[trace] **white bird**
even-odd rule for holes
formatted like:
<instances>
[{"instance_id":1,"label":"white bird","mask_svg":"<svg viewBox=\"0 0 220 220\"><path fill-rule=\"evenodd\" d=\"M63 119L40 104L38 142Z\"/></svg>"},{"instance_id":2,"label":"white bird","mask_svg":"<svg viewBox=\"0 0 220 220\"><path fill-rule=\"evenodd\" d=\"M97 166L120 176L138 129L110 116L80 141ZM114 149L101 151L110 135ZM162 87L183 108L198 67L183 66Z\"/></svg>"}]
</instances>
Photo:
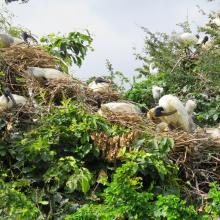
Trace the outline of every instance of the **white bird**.
<instances>
[{"instance_id":1,"label":"white bird","mask_svg":"<svg viewBox=\"0 0 220 220\"><path fill-rule=\"evenodd\" d=\"M193 130L192 123L191 125L191 120L188 114L186 109L183 104L176 96L170 95L166 95L159 99L159 106L154 109L154 115L155 117L159 117L162 122L166 122L169 126L171 126L175 128L181 128L186 131L188 132L192 132Z\"/></svg>"},{"instance_id":2,"label":"white bird","mask_svg":"<svg viewBox=\"0 0 220 220\"><path fill-rule=\"evenodd\" d=\"M19 95L13 94L10 93L12 92L8 89L5 89L4 93L1 97L0 95L0 110L1 112L11 108L14 106L21 105L25 105L27 101L28 100L24 97Z\"/></svg>"},{"instance_id":3,"label":"white bird","mask_svg":"<svg viewBox=\"0 0 220 220\"><path fill-rule=\"evenodd\" d=\"M156 102L159 100L162 95L164 91L165 90L161 87L160 87L153 85L152 88L152 94L155 101Z\"/></svg>"},{"instance_id":4,"label":"white bird","mask_svg":"<svg viewBox=\"0 0 220 220\"><path fill-rule=\"evenodd\" d=\"M192 115L197 106L197 103L196 102L192 100L188 100L185 105L186 110L189 116L193 116Z\"/></svg>"},{"instance_id":5,"label":"white bird","mask_svg":"<svg viewBox=\"0 0 220 220\"><path fill-rule=\"evenodd\" d=\"M185 32L187 33L183 33L177 36L177 42L181 44L184 47L193 46L191 45L196 45L198 43L199 37L198 35L195 35L192 33Z\"/></svg>"},{"instance_id":6,"label":"white bird","mask_svg":"<svg viewBox=\"0 0 220 220\"><path fill-rule=\"evenodd\" d=\"M55 80L66 79L68 76L64 73L56 69L51 68L47 68L31 67L27 67L27 71L26 72L29 76L33 76L37 78L43 78L48 80L55 79Z\"/></svg>"},{"instance_id":7,"label":"white bird","mask_svg":"<svg viewBox=\"0 0 220 220\"><path fill-rule=\"evenodd\" d=\"M25 42L21 39L14 37L11 36L3 33L0 33L0 48L5 48L9 47L14 44L20 44Z\"/></svg>"},{"instance_id":8,"label":"white bird","mask_svg":"<svg viewBox=\"0 0 220 220\"><path fill-rule=\"evenodd\" d=\"M89 89L90 89L94 92L108 92L110 88L110 81L106 80L101 77L97 77L96 80L95 80L88 85Z\"/></svg>"},{"instance_id":9,"label":"white bird","mask_svg":"<svg viewBox=\"0 0 220 220\"><path fill-rule=\"evenodd\" d=\"M111 103L102 104L101 107L98 112L101 116L104 116L106 110L115 113L130 114L135 115L139 115L141 114L141 110L135 105L131 103L119 102L109 102Z\"/></svg>"},{"instance_id":10,"label":"white bird","mask_svg":"<svg viewBox=\"0 0 220 220\"><path fill-rule=\"evenodd\" d=\"M149 71L151 75L155 75L159 73L159 68L156 67L154 63L150 63L149 67Z\"/></svg>"}]
</instances>

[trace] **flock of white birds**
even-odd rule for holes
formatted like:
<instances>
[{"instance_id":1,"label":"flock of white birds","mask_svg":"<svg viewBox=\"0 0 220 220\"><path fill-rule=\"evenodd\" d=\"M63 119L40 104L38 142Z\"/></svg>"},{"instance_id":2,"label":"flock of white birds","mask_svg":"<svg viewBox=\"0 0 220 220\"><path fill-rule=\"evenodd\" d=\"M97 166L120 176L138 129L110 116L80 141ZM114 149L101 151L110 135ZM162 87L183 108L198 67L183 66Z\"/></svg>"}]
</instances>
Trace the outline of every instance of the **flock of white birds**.
<instances>
[{"instance_id":1,"label":"flock of white birds","mask_svg":"<svg viewBox=\"0 0 220 220\"><path fill-rule=\"evenodd\" d=\"M176 96L168 94L169 95L163 95L164 89L156 85L152 86L152 95L157 106L149 110L147 114L148 119L158 122L157 131L164 131L172 129L181 129L187 132L195 132L196 126L193 121L193 114L196 107L196 102L193 100L188 100L185 105ZM138 116L142 114L140 109L135 104L124 102L109 102L111 103L101 104L98 112L101 116L105 116L104 108L116 113L139 115ZM191 33L183 33L181 34L175 35L176 42L180 44L184 48L196 45L207 50L212 45L212 41L206 35L203 39ZM56 69L33 67L28 67L26 71L27 76L39 79L50 80L54 79L59 80L70 76ZM26 105L28 98L16 94L12 94L10 90L6 88L0 98L0 111L8 110L17 105ZM4 33L0 33L0 48L5 48L15 44L20 44L27 43L28 38L32 36L23 33L22 39L16 38ZM111 88L111 82L100 77L98 77L88 85L89 89L94 92L109 92L113 91ZM207 129L207 131L213 138L220 138L220 127L212 130ZM150 74L157 74L161 71L152 62L149 66L149 70ZM210 21L220 27L220 13L216 13L216 17Z\"/></svg>"}]
</instances>

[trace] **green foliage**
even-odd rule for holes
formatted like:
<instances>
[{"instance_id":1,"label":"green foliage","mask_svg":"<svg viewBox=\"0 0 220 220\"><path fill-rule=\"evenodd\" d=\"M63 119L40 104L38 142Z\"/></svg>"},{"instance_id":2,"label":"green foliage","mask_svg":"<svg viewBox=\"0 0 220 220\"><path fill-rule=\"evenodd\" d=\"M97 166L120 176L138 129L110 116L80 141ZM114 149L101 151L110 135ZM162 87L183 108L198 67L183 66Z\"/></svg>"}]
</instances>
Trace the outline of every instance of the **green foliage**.
<instances>
[{"instance_id":1,"label":"green foliage","mask_svg":"<svg viewBox=\"0 0 220 220\"><path fill-rule=\"evenodd\" d=\"M42 44L43 47L51 54L64 60L68 65L72 65L73 63L80 67L89 49L92 50L91 44L93 39L92 38L89 32L87 30L86 34L85 34L78 32L71 32L67 35L66 36L56 35L53 33L50 34L41 38L40 40Z\"/></svg>"},{"instance_id":2,"label":"green foliage","mask_svg":"<svg viewBox=\"0 0 220 220\"><path fill-rule=\"evenodd\" d=\"M32 219L36 219L39 215L40 217L40 213L39 211L31 201L22 193L16 190L8 184L7 184L2 180L0 178L0 218L3 219L28 219L26 220Z\"/></svg>"},{"instance_id":3,"label":"green foliage","mask_svg":"<svg viewBox=\"0 0 220 220\"><path fill-rule=\"evenodd\" d=\"M182 220L195 219L199 219L198 214L195 209L192 205L188 206L186 205L186 201L180 199L179 197L172 195L164 196L160 195L156 198L158 199L155 204L155 209L154 213L155 219L160 219L177 220L181 219Z\"/></svg>"},{"instance_id":4,"label":"green foliage","mask_svg":"<svg viewBox=\"0 0 220 220\"><path fill-rule=\"evenodd\" d=\"M65 188L66 185L66 187L68 192L72 193L76 190L81 191L85 193L89 191L90 185L92 181L92 176L88 169L79 166L74 158L70 156L67 157L61 158L60 158L58 162L53 164L50 169L48 169L46 173L44 175L44 179L45 183L49 183L50 187L50 192L55 192L60 188Z\"/></svg>"},{"instance_id":5,"label":"green foliage","mask_svg":"<svg viewBox=\"0 0 220 220\"><path fill-rule=\"evenodd\" d=\"M218 184L214 183L210 184L211 188L208 194L208 198L210 199L210 203L207 205L205 209L208 214L215 218L217 218L217 216L220 216L220 189Z\"/></svg>"}]
</instances>

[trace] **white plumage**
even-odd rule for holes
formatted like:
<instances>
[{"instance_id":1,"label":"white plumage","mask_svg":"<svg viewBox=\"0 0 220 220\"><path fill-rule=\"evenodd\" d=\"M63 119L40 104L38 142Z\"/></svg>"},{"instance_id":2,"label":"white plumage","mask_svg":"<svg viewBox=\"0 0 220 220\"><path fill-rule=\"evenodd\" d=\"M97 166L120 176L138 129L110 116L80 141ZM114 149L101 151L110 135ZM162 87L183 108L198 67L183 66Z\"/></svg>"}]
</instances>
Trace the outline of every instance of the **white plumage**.
<instances>
[{"instance_id":1,"label":"white plumage","mask_svg":"<svg viewBox=\"0 0 220 220\"><path fill-rule=\"evenodd\" d=\"M14 37L11 36L3 33L1 33L0 36L0 48L4 48L9 47L13 44L17 44L24 43L24 41L18 38Z\"/></svg>"},{"instance_id":2,"label":"white plumage","mask_svg":"<svg viewBox=\"0 0 220 220\"><path fill-rule=\"evenodd\" d=\"M196 102L192 100L188 100L185 105L185 107L189 116L193 116L192 115L197 106Z\"/></svg>"},{"instance_id":3,"label":"white plumage","mask_svg":"<svg viewBox=\"0 0 220 220\"><path fill-rule=\"evenodd\" d=\"M95 81L91 82L88 86L92 91L97 92L107 92L110 88L110 84L105 82L99 83L97 83Z\"/></svg>"},{"instance_id":4,"label":"white plumage","mask_svg":"<svg viewBox=\"0 0 220 220\"><path fill-rule=\"evenodd\" d=\"M33 76L37 78L44 78L49 80L52 79L58 80L60 79L64 79L68 77L66 74L56 69L48 68L31 67L27 67L27 71L25 71L29 74L27 75Z\"/></svg>"},{"instance_id":5,"label":"white plumage","mask_svg":"<svg viewBox=\"0 0 220 220\"><path fill-rule=\"evenodd\" d=\"M130 114L139 115L141 112L139 108L135 105L131 103L117 102L109 102L111 103L102 104L100 110L99 109L98 113L103 116L105 115L105 110L111 111L111 112L115 113Z\"/></svg>"},{"instance_id":6,"label":"white plumage","mask_svg":"<svg viewBox=\"0 0 220 220\"><path fill-rule=\"evenodd\" d=\"M184 33L180 34L177 38L177 40L181 45L185 47L193 45L196 45L197 44L199 39L193 34L191 33L185 32L187 33Z\"/></svg>"},{"instance_id":7,"label":"white plumage","mask_svg":"<svg viewBox=\"0 0 220 220\"><path fill-rule=\"evenodd\" d=\"M5 95L1 95L3 96L0 96L0 111L2 111L12 108L14 105L11 99L5 97ZM19 95L13 94L12 95L16 103L16 105L25 105L27 101L28 100L24 97Z\"/></svg>"},{"instance_id":8,"label":"white plumage","mask_svg":"<svg viewBox=\"0 0 220 220\"><path fill-rule=\"evenodd\" d=\"M159 87L154 85L152 88L152 94L155 101L158 101L162 94L163 94L164 90L162 87Z\"/></svg>"},{"instance_id":9,"label":"white plumage","mask_svg":"<svg viewBox=\"0 0 220 220\"><path fill-rule=\"evenodd\" d=\"M159 73L159 68L156 67L154 63L150 63L149 67L149 71L151 75L155 75Z\"/></svg>"},{"instance_id":10,"label":"white plumage","mask_svg":"<svg viewBox=\"0 0 220 220\"><path fill-rule=\"evenodd\" d=\"M164 112L171 112L176 110L177 112L173 114L168 116L164 116L160 117L161 121L165 122L169 125L173 126L175 128L181 128L186 131L190 133L193 129L191 126L190 118L188 114L186 109L183 104L176 96L170 95L164 95L159 101L159 107L162 107L164 110Z\"/></svg>"}]
</instances>

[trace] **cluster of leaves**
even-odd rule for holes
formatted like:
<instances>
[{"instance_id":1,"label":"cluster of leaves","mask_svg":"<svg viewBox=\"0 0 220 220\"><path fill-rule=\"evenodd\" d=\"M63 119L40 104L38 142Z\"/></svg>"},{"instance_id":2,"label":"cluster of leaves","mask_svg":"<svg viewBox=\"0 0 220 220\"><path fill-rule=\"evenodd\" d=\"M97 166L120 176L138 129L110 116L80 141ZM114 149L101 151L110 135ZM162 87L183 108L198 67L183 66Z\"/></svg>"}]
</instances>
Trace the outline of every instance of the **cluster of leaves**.
<instances>
[{"instance_id":1,"label":"cluster of leaves","mask_svg":"<svg viewBox=\"0 0 220 220\"><path fill-rule=\"evenodd\" d=\"M107 187L101 195L103 203L99 204L95 203L86 204L75 213L67 216L65 220L96 219L104 219L102 220L116 219L168 219L172 220L177 219L199 219L197 220L213 219L219 215L220 203L219 205L220 192L217 185L213 184L209 193L210 203L206 208L206 209L203 213L199 213L193 205L189 205L184 200L180 198L179 194L173 194L166 190L158 192L154 186L159 186L154 182L155 178L146 188L145 182L150 180L145 176L141 175L143 170L150 167L149 174L153 173L152 168L156 168L157 162L161 163L160 166L165 167L168 172L165 176L166 178L174 174L168 167L167 161L158 160L154 155L143 151L136 151L126 155L124 164L116 170L116 171L111 182L107 183ZM166 149L169 142L165 141L161 146ZM160 174L164 175L163 169L157 169ZM164 187L164 182L160 185Z\"/></svg>"},{"instance_id":2,"label":"cluster of leaves","mask_svg":"<svg viewBox=\"0 0 220 220\"><path fill-rule=\"evenodd\" d=\"M68 65L72 65L73 63L80 67L88 51L89 50L93 50L91 46L92 40L93 40L89 32L87 30L85 34L78 32L69 32L67 36L56 35L53 33L43 37L42 36L40 40L41 42L43 47L51 54L64 60Z\"/></svg>"}]
</instances>

